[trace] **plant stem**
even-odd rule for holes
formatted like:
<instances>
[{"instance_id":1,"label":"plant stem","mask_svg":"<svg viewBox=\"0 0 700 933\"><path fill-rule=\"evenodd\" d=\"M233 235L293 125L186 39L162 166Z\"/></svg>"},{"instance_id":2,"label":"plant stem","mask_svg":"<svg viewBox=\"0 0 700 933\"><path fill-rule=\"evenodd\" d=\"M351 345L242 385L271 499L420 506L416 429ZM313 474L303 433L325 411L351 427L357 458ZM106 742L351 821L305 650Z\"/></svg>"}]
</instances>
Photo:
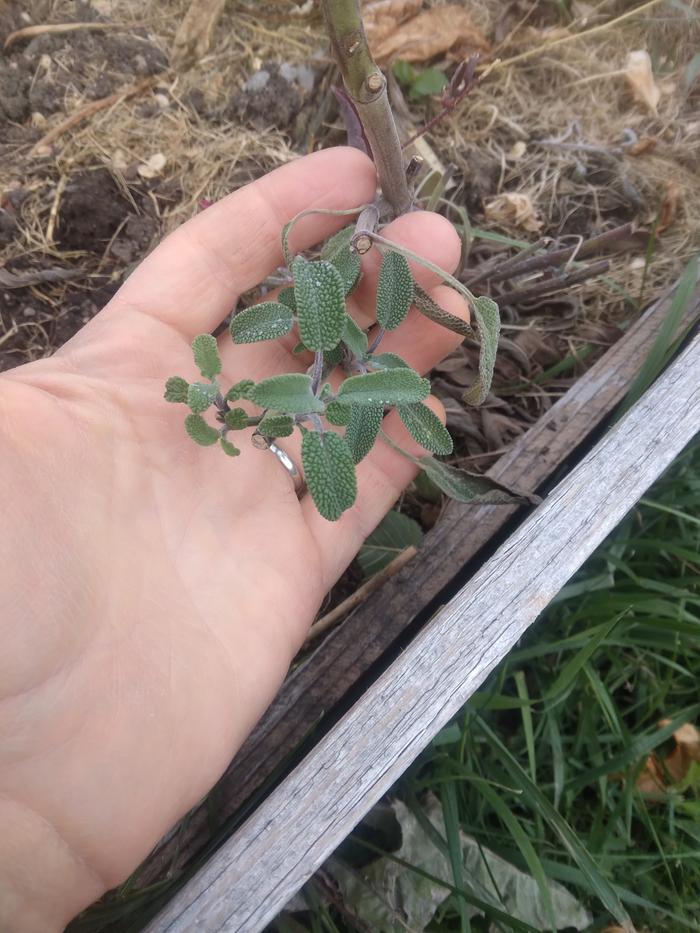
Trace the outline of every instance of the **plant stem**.
<instances>
[{"instance_id":1,"label":"plant stem","mask_svg":"<svg viewBox=\"0 0 700 933\"><path fill-rule=\"evenodd\" d=\"M412 200L406 178L401 145L388 98L386 80L372 58L365 34L358 0L321 0L330 41L348 93L361 121L372 151L382 192L395 216L410 210Z\"/></svg>"}]
</instances>

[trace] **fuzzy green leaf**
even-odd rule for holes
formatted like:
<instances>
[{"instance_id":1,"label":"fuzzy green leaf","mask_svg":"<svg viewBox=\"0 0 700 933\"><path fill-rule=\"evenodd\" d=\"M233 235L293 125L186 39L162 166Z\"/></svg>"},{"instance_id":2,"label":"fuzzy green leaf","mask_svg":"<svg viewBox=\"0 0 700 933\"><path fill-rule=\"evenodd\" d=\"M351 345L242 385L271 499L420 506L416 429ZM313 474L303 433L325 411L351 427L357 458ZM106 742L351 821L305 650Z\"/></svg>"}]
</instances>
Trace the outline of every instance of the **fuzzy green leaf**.
<instances>
[{"instance_id":1,"label":"fuzzy green leaf","mask_svg":"<svg viewBox=\"0 0 700 933\"><path fill-rule=\"evenodd\" d=\"M290 416L271 411L264 416L257 429L258 433L266 437L286 437L292 435L294 428L294 419Z\"/></svg>"},{"instance_id":2,"label":"fuzzy green leaf","mask_svg":"<svg viewBox=\"0 0 700 933\"><path fill-rule=\"evenodd\" d=\"M189 384L184 378L175 376L168 379L166 383L164 397L168 402L177 403L187 403Z\"/></svg>"},{"instance_id":3,"label":"fuzzy green leaf","mask_svg":"<svg viewBox=\"0 0 700 933\"><path fill-rule=\"evenodd\" d=\"M278 412L293 414L315 412L322 413L325 409L324 404L312 392L312 381L310 375L293 373L268 378L258 383L250 390L248 398L257 405L263 408L271 408Z\"/></svg>"},{"instance_id":4,"label":"fuzzy green leaf","mask_svg":"<svg viewBox=\"0 0 700 933\"><path fill-rule=\"evenodd\" d=\"M391 251L384 254L380 269L377 291L377 318L379 325L388 330L394 330L402 323L406 316L412 303L414 286L412 274L406 258L398 252Z\"/></svg>"},{"instance_id":5,"label":"fuzzy green leaf","mask_svg":"<svg viewBox=\"0 0 700 933\"><path fill-rule=\"evenodd\" d=\"M346 315L342 341L355 356L360 359L364 359L368 348L368 339L365 333L349 315Z\"/></svg>"},{"instance_id":6,"label":"fuzzy green leaf","mask_svg":"<svg viewBox=\"0 0 700 933\"><path fill-rule=\"evenodd\" d=\"M302 462L308 489L320 514L329 521L336 521L343 512L354 504L357 493L357 486L354 463L348 446L340 435L331 431L320 433L307 430L302 437Z\"/></svg>"},{"instance_id":7,"label":"fuzzy green leaf","mask_svg":"<svg viewBox=\"0 0 700 933\"><path fill-rule=\"evenodd\" d=\"M398 411L402 421L413 438L424 448L436 454L446 455L452 453L453 443L451 436L436 414L426 405L422 403L398 406Z\"/></svg>"},{"instance_id":8,"label":"fuzzy green leaf","mask_svg":"<svg viewBox=\"0 0 700 933\"><path fill-rule=\"evenodd\" d=\"M220 444L222 448L227 455L231 457L235 457L240 454L240 450L232 443L223 437L220 437Z\"/></svg>"},{"instance_id":9,"label":"fuzzy green leaf","mask_svg":"<svg viewBox=\"0 0 700 933\"><path fill-rule=\"evenodd\" d=\"M345 426L349 423L352 411L352 407L336 400L334 400L327 405L325 415L329 423L336 426Z\"/></svg>"},{"instance_id":10,"label":"fuzzy green leaf","mask_svg":"<svg viewBox=\"0 0 700 933\"><path fill-rule=\"evenodd\" d=\"M380 354L368 356L367 362L379 369L387 370L401 368L410 368L408 363L396 354L388 352Z\"/></svg>"},{"instance_id":11,"label":"fuzzy green leaf","mask_svg":"<svg viewBox=\"0 0 700 933\"><path fill-rule=\"evenodd\" d=\"M300 335L303 342L311 351L331 350L337 346L342 336L346 319L344 286L340 273L331 263L324 260L310 262L299 256L294 259L292 267Z\"/></svg>"},{"instance_id":12,"label":"fuzzy green leaf","mask_svg":"<svg viewBox=\"0 0 700 933\"><path fill-rule=\"evenodd\" d=\"M249 398L249 394L254 385L253 380L241 380L229 389L225 397L227 401L236 401L242 398Z\"/></svg>"},{"instance_id":13,"label":"fuzzy green leaf","mask_svg":"<svg viewBox=\"0 0 700 933\"><path fill-rule=\"evenodd\" d=\"M287 286L279 292L277 301L289 308L292 312L296 313L296 300L293 286Z\"/></svg>"},{"instance_id":14,"label":"fuzzy green leaf","mask_svg":"<svg viewBox=\"0 0 700 933\"><path fill-rule=\"evenodd\" d=\"M348 226L341 230L327 241L321 253L321 259L329 261L339 272L343 281L346 296L354 290L359 280L361 269L361 260L359 254L350 248L350 242L354 233L354 226Z\"/></svg>"},{"instance_id":15,"label":"fuzzy green leaf","mask_svg":"<svg viewBox=\"0 0 700 933\"><path fill-rule=\"evenodd\" d=\"M240 430L248 426L248 416L244 409L240 408L235 408L226 412L224 419L227 427L232 430Z\"/></svg>"},{"instance_id":16,"label":"fuzzy green leaf","mask_svg":"<svg viewBox=\"0 0 700 933\"><path fill-rule=\"evenodd\" d=\"M479 375L474 383L463 395L464 402L473 405L480 405L486 398L490 390L496 358L500 329L500 319L499 308L496 302L486 296L480 296L472 305L480 340Z\"/></svg>"},{"instance_id":17,"label":"fuzzy green leaf","mask_svg":"<svg viewBox=\"0 0 700 933\"><path fill-rule=\"evenodd\" d=\"M537 497L522 495L508 489L488 476L475 474L449 465L429 456L412 458L422 468L430 479L446 494L457 501L476 504L509 504L539 501Z\"/></svg>"},{"instance_id":18,"label":"fuzzy green leaf","mask_svg":"<svg viewBox=\"0 0 700 933\"><path fill-rule=\"evenodd\" d=\"M217 341L211 334L202 334L195 337L192 347L195 362L204 378L213 379L221 372L221 360L218 352Z\"/></svg>"},{"instance_id":19,"label":"fuzzy green leaf","mask_svg":"<svg viewBox=\"0 0 700 933\"><path fill-rule=\"evenodd\" d=\"M279 302L265 302L245 309L231 319L230 332L234 343L243 344L275 339L285 335L292 329L294 317L291 309Z\"/></svg>"},{"instance_id":20,"label":"fuzzy green leaf","mask_svg":"<svg viewBox=\"0 0 700 933\"><path fill-rule=\"evenodd\" d=\"M348 403L364 405L399 405L408 404L424 400L430 392L430 383L413 370L408 368L400 368L391 370L381 371L349 377L341 384L338 394L339 399Z\"/></svg>"},{"instance_id":21,"label":"fuzzy green leaf","mask_svg":"<svg viewBox=\"0 0 700 933\"><path fill-rule=\"evenodd\" d=\"M341 347L339 346L329 351L324 351L323 360L324 367L334 367L340 364L343 358L343 353Z\"/></svg>"},{"instance_id":22,"label":"fuzzy green leaf","mask_svg":"<svg viewBox=\"0 0 700 933\"><path fill-rule=\"evenodd\" d=\"M219 440L220 432L211 426L198 414L189 414L185 420L185 427L188 434L196 443L202 446L211 446Z\"/></svg>"},{"instance_id":23,"label":"fuzzy green leaf","mask_svg":"<svg viewBox=\"0 0 700 933\"><path fill-rule=\"evenodd\" d=\"M351 452L353 460L357 465L368 454L374 445L380 430L384 415L383 405L352 405L351 415L345 435L345 440Z\"/></svg>"},{"instance_id":24,"label":"fuzzy green leaf","mask_svg":"<svg viewBox=\"0 0 700 933\"><path fill-rule=\"evenodd\" d=\"M192 412L198 414L203 412L209 408L214 402L218 393L218 387L215 385L196 382L188 386L187 402Z\"/></svg>"}]
</instances>

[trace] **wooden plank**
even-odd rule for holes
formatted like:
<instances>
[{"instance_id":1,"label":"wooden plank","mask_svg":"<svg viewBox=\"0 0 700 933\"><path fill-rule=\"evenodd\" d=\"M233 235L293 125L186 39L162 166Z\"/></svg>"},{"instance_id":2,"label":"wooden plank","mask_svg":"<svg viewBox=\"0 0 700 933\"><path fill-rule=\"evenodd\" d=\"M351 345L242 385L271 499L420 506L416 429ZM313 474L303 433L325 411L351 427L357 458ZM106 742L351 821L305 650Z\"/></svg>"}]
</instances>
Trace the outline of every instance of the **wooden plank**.
<instances>
[{"instance_id":1,"label":"wooden plank","mask_svg":"<svg viewBox=\"0 0 700 933\"><path fill-rule=\"evenodd\" d=\"M700 429L700 335L696 338L627 415L612 429L425 628L345 716L147 928L150 933L189 933L193 930L256 933L270 921L478 687L583 562Z\"/></svg>"},{"instance_id":2,"label":"wooden plank","mask_svg":"<svg viewBox=\"0 0 700 933\"><path fill-rule=\"evenodd\" d=\"M400 637L416 617L513 518L518 509L509 507L473 507L451 502L437 526L426 537L420 549L420 557L392 579L327 638L315 653L290 676L268 711L235 758L216 788L214 819L220 826L276 772L324 713L332 708ZM529 492L540 488L622 399L650 347L669 308L674 289L670 288L578 381L491 469L488 475ZM167 837L139 870L138 885L144 885L171 874L203 848L212 836L212 810L203 804L192 812L181 832ZM687 307L685 322L700 314L700 287Z\"/></svg>"}]
</instances>

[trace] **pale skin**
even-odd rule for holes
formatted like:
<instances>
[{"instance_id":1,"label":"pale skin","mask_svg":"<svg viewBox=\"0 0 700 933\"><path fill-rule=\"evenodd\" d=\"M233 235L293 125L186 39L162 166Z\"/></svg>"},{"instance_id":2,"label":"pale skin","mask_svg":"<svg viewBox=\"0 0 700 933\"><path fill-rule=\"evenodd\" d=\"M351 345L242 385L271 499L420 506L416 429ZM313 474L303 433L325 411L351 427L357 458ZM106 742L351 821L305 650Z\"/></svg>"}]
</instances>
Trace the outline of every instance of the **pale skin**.
<instances>
[{"instance_id":1,"label":"pale skin","mask_svg":"<svg viewBox=\"0 0 700 933\"><path fill-rule=\"evenodd\" d=\"M335 524L321 519L308 496L298 501L290 478L274 456L241 439L242 455L233 461L216 448L197 448L182 429L186 408L163 402L163 382L172 375L196 378L189 344L196 334L212 331L234 307L239 293L259 283L281 263L279 235L282 224L306 207L345 209L371 201L375 191L372 162L354 149L338 149L306 156L213 205L170 236L134 272L108 306L53 357L16 368L0 376L0 787L0 929L26 933L51 933L132 872L162 835L212 787L276 692L324 597L366 538L414 475L413 465L381 443L358 468L358 502ZM384 233L452 272L459 257L459 239L445 219L415 212L396 221ZM220 338L224 384L306 368L283 341L236 348L226 334ZM413 311L400 328L381 343L425 373L461 340ZM349 308L362 327L371 326L378 257L373 252L363 259L366 275ZM344 220L318 216L301 221L292 236L295 250L316 244L338 228ZM448 312L469 317L462 299L418 266L414 274ZM390 415L385 430L415 454L421 452ZM285 439L284 447L299 462L296 439Z\"/></svg>"}]
</instances>

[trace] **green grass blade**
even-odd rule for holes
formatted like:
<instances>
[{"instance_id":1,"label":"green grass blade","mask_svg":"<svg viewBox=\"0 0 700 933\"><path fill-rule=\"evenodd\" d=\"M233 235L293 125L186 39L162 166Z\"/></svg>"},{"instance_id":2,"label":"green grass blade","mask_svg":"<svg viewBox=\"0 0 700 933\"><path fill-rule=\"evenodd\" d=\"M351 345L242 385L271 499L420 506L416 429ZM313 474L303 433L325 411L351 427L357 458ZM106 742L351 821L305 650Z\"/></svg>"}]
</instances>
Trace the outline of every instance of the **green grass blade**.
<instances>
[{"instance_id":1,"label":"green grass blade","mask_svg":"<svg viewBox=\"0 0 700 933\"><path fill-rule=\"evenodd\" d=\"M484 721L475 715L474 721L488 740L491 748L513 779L518 785L534 810L540 813L552 830L558 837L566 850L588 880L593 891L601 903L620 924L627 927L631 926L630 918L610 882L600 874L593 859L571 827L537 786L532 781L516 759Z\"/></svg>"}]
</instances>

